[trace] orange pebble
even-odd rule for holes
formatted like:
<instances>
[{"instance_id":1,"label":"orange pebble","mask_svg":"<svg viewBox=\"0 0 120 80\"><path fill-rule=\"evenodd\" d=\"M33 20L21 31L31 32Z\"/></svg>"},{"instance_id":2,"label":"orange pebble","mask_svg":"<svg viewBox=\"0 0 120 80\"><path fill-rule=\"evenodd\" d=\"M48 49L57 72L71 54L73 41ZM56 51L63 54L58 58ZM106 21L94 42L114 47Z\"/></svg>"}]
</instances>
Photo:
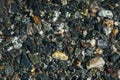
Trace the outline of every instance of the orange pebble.
<instances>
[{"instance_id":1,"label":"orange pebble","mask_svg":"<svg viewBox=\"0 0 120 80\"><path fill-rule=\"evenodd\" d=\"M34 22L37 26L40 22L40 20L38 16L32 16Z\"/></svg>"}]
</instances>

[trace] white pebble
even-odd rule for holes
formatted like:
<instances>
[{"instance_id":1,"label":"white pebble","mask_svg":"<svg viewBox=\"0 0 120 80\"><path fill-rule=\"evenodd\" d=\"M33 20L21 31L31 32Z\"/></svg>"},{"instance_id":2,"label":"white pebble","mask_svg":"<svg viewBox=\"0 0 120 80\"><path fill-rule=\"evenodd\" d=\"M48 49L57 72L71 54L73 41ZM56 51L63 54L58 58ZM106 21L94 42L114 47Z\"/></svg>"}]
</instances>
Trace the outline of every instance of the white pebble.
<instances>
[{"instance_id":1,"label":"white pebble","mask_svg":"<svg viewBox=\"0 0 120 80\"><path fill-rule=\"evenodd\" d=\"M93 48L96 44L96 41L97 40L94 39L90 40L90 43Z\"/></svg>"},{"instance_id":2,"label":"white pebble","mask_svg":"<svg viewBox=\"0 0 120 80\"><path fill-rule=\"evenodd\" d=\"M111 33L112 29L109 27L104 27L103 30L106 36L107 36Z\"/></svg>"},{"instance_id":3,"label":"white pebble","mask_svg":"<svg viewBox=\"0 0 120 80\"><path fill-rule=\"evenodd\" d=\"M118 79L120 79L120 68L118 71Z\"/></svg>"},{"instance_id":4,"label":"white pebble","mask_svg":"<svg viewBox=\"0 0 120 80\"><path fill-rule=\"evenodd\" d=\"M12 46L8 48L7 51L11 51L13 48L13 46Z\"/></svg>"},{"instance_id":5,"label":"white pebble","mask_svg":"<svg viewBox=\"0 0 120 80\"><path fill-rule=\"evenodd\" d=\"M116 49L115 45L112 45L111 47L113 52L117 52L117 47Z\"/></svg>"},{"instance_id":6,"label":"white pebble","mask_svg":"<svg viewBox=\"0 0 120 80\"><path fill-rule=\"evenodd\" d=\"M101 9L98 14L99 16L104 17L113 18L113 14L112 11L103 9Z\"/></svg>"},{"instance_id":7,"label":"white pebble","mask_svg":"<svg viewBox=\"0 0 120 80\"><path fill-rule=\"evenodd\" d=\"M116 26L119 26L120 24L120 22L114 22L115 27Z\"/></svg>"}]
</instances>

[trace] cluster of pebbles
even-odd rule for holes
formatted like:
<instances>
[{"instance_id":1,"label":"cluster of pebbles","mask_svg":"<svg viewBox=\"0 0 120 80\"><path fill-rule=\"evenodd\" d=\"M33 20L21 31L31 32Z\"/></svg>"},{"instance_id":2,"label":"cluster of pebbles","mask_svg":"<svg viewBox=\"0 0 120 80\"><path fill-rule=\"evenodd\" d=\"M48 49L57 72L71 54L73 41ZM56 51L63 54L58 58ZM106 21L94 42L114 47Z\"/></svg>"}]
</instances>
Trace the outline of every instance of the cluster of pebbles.
<instances>
[{"instance_id":1,"label":"cluster of pebbles","mask_svg":"<svg viewBox=\"0 0 120 80\"><path fill-rule=\"evenodd\" d=\"M120 0L1 0L0 5L0 45L0 80L119 80L120 78Z\"/></svg>"}]
</instances>

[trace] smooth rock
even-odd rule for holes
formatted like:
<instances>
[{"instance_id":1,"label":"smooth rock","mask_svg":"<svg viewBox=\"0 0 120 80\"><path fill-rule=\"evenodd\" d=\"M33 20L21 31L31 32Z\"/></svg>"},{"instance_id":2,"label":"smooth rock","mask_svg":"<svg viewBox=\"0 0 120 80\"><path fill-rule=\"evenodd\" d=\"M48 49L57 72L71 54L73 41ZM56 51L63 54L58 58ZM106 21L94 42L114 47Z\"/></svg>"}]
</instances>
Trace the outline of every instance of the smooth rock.
<instances>
[{"instance_id":1,"label":"smooth rock","mask_svg":"<svg viewBox=\"0 0 120 80\"><path fill-rule=\"evenodd\" d=\"M67 60L68 58L68 56L64 53L60 51L57 51L53 53L52 56L53 58L61 60Z\"/></svg>"},{"instance_id":2,"label":"smooth rock","mask_svg":"<svg viewBox=\"0 0 120 80\"><path fill-rule=\"evenodd\" d=\"M103 68L103 67L105 63L104 59L101 57L94 57L96 58L92 58L91 61L90 59L86 65L87 69L96 68Z\"/></svg>"}]
</instances>

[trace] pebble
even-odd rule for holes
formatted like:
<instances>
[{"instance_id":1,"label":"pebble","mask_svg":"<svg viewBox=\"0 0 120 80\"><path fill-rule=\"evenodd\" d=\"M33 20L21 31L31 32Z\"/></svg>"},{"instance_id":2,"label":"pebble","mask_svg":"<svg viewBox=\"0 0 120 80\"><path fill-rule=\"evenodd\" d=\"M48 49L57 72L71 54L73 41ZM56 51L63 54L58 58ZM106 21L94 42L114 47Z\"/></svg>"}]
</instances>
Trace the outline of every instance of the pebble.
<instances>
[{"instance_id":1,"label":"pebble","mask_svg":"<svg viewBox=\"0 0 120 80\"><path fill-rule=\"evenodd\" d=\"M28 55L30 59L33 64L36 64L40 63L40 59L38 55L37 54L37 53L32 54L34 53L28 53Z\"/></svg>"},{"instance_id":2,"label":"pebble","mask_svg":"<svg viewBox=\"0 0 120 80\"><path fill-rule=\"evenodd\" d=\"M114 25L114 21L111 19L105 19L103 23L103 26L106 26L112 28Z\"/></svg>"},{"instance_id":3,"label":"pebble","mask_svg":"<svg viewBox=\"0 0 120 80\"><path fill-rule=\"evenodd\" d=\"M97 41L97 46L101 48L104 48L108 46L108 45L107 41L105 41L101 39Z\"/></svg>"},{"instance_id":4,"label":"pebble","mask_svg":"<svg viewBox=\"0 0 120 80\"><path fill-rule=\"evenodd\" d=\"M86 36L88 34L87 30L83 30L83 36Z\"/></svg>"},{"instance_id":5,"label":"pebble","mask_svg":"<svg viewBox=\"0 0 120 80\"><path fill-rule=\"evenodd\" d=\"M103 27L103 30L106 36L109 36L112 31L113 30L109 27Z\"/></svg>"},{"instance_id":6,"label":"pebble","mask_svg":"<svg viewBox=\"0 0 120 80\"><path fill-rule=\"evenodd\" d=\"M117 30L119 29L113 29L112 31L112 35L115 36L117 35L119 31Z\"/></svg>"},{"instance_id":7,"label":"pebble","mask_svg":"<svg viewBox=\"0 0 120 80\"><path fill-rule=\"evenodd\" d=\"M93 48L96 44L96 40L95 39L91 39L90 42L90 43Z\"/></svg>"},{"instance_id":8,"label":"pebble","mask_svg":"<svg viewBox=\"0 0 120 80\"><path fill-rule=\"evenodd\" d=\"M67 5L67 0L61 0L62 5Z\"/></svg>"},{"instance_id":9,"label":"pebble","mask_svg":"<svg viewBox=\"0 0 120 80\"><path fill-rule=\"evenodd\" d=\"M87 69L96 68L103 68L103 67L105 63L104 59L101 57L94 57L96 58L92 58L91 61L90 59L86 65Z\"/></svg>"},{"instance_id":10,"label":"pebble","mask_svg":"<svg viewBox=\"0 0 120 80\"><path fill-rule=\"evenodd\" d=\"M0 65L0 70L6 69L5 68L5 66L4 65Z\"/></svg>"},{"instance_id":11,"label":"pebble","mask_svg":"<svg viewBox=\"0 0 120 80\"><path fill-rule=\"evenodd\" d=\"M20 49L22 46L22 42L19 38L18 40L18 37L15 37L12 41L13 45L15 49Z\"/></svg>"},{"instance_id":12,"label":"pebble","mask_svg":"<svg viewBox=\"0 0 120 80\"><path fill-rule=\"evenodd\" d=\"M93 78L89 77L88 76L87 80L91 80Z\"/></svg>"},{"instance_id":13,"label":"pebble","mask_svg":"<svg viewBox=\"0 0 120 80\"><path fill-rule=\"evenodd\" d=\"M38 25L40 22L40 20L38 16L32 16L33 19L36 25Z\"/></svg>"},{"instance_id":14,"label":"pebble","mask_svg":"<svg viewBox=\"0 0 120 80\"><path fill-rule=\"evenodd\" d=\"M112 11L103 9L101 9L98 13L99 16L104 17L113 18L113 14Z\"/></svg>"},{"instance_id":15,"label":"pebble","mask_svg":"<svg viewBox=\"0 0 120 80\"><path fill-rule=\"evenodd\" d=\"M64 53L60 51L57 51L53 53L52 56L53 58L61 60L67 60L68 58L68 56Z\"/></svg>"},{"instance_id":16,"label":"pebble","mask_svg":"<svg viewBox=\"0 0 120 80\"><path fill-rule=\"evenodd\" d=\"M118 70L117 74L118 72L118 79L120 79L120 70Z\"/></svg>"},{"instance_id":17,"label":"pebble","mask_svg":"<svg viewBox=\"0 0 120 80\"><path fill-rule=\"evenodd\" d=\"M57 11L54 11L53 18L52 22L56 22L57 21L59 16L60 16L61 12Z\"/></svg>"},{"instance_id":18,"label":"pebble","mask_svg":"<svg viewBox=\"0 0 120 80\"><path fill-rule=\"evenodd\" d=\"M95 52L97 54L103 54L103 49L99 48L97 48Z\"/></svg>"},{"instance_id":19,"label":"pebble","mask_svg":"<svg viewBox=\"0 0 120 80\"><path fill-rule=\"evenodd\" d=\"M111 48L113 52L117 52L117 49L114 44L113 46L112 44Z\"/></svg>"},{"instance_id":20,"label":"pebble","mask_svg":"<svg viewBox=\"0 0 120 80\"><path fill-rule=\"evenodd\" d=\"M115 21L114 24L116 26L120 26L120 22Z\"/></svg>"}]
</instances>

